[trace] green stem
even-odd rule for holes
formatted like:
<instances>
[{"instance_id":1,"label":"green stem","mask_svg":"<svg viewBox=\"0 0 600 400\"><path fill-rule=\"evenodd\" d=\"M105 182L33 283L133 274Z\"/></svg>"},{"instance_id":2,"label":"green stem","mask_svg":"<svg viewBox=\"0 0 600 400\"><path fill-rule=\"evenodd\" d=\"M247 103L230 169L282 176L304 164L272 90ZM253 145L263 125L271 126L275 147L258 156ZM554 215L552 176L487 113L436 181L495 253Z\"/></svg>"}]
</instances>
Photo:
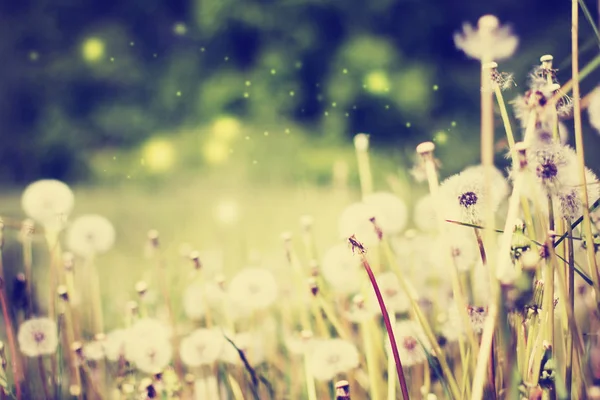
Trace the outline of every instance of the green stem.
<instances>
[{"instance_id":1,"label":"green stem","mask_svg":"<svg viewBox=\"0 0 600 400\"><path fill-rule=\"evenodd\" d=\"M574 274L573 270L574 266L574 252L572 234L571 223L568 218L566 222L567 227L568 239L567 243L568 249L568 256L569 268L566 269L567 279L568 301L567 307L570 309L572 315L574 315ZM572 382L573 350L573 333L570 329L566 329L566 370L565 377L567 395L570 399L572 391Z\"/></svg>"}]
</instances>

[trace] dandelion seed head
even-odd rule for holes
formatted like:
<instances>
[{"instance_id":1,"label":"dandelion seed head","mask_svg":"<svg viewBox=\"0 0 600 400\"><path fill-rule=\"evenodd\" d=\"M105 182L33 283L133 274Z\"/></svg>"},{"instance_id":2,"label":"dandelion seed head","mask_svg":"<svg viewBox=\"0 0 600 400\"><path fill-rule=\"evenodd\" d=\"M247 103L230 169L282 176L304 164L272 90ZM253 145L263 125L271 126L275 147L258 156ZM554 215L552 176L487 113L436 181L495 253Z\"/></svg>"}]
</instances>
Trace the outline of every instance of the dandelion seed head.
<instances>
[{"instance_id":1,"label":"dandelion seed head","mask_svg":"<svg viewBox=\"0 0 600 400\"><path fill-rule=\"evenodd\" d=\"M98 340L85 343L82 348L83 356L86 360L97 361L104 359L105 355L105 348L102 341Z\"/></svg>"},{"instance_id":2,"label":"dandelion seed head","mask_svg":"<svg viewBox=\"0 0 600 400\"><path fill-rule=\"evenodd\" d=\"M396 343L400 357L404 366L410 366L420 364L427 360L426 350L431 351L431 345L424 332L420 326L413 321L407 320L403 320L396 323L393 328ZM386 350L390 353L391 347L388 340L386 340Z\"/></svg>"},{"instance_id":3,"label":"dandelion seed head","mask_svg":"<svg viewBox=\"0 0 600 400\"><path fill-rule=\"evenodd\" d=\"M161 372L167 367L171 360L172 354L172 347L169 339L162 335L156 333L152 333L145 336L137 337L136 341L129 341L127 349L128 359L135 364L140 371L150 374L157 374Z\"/></svg>"},{"instance_id":4,"label":"dandelion seed head","mask_svg":"<svg viewBox=\"0 0 600 400\"><path fill-rule=\"evenodd\" d=\"M62 182L57 180L39 180L30 184L24 191L21 198L22 209L28 217L42 224L48 229L57 230L62 228L66 219L72 211L74 204L74 196L69 186Z\"/></svg>"},{"instance_id":5,"label":"dandelion seed head","mask_svg":"<svg viewBox=\"0 0 600 400\"><path fill-rule=\"evenodd\" d=\"M553 143L551 144L538 144L530 148L527 153L528 165L535 174L537 181L548 194L556 194L566 187L571 186L576 183L577 177L576 157L574 151L569 147Z\"/></svg>"},{"instance_id":6,"label":"dandelion seed head","mask_svg":"<svg viewBox=\"0 0 600 400\"><path fill-rule=\"evenodd\" d=\"M518 44L518 38L514 35L509 27L500 25L498 20L495 16L489 15L485 15L479 19L478 24L476 28L469 24L464 24L462 32L454 33L454 42L457 48L461 50L468 56L472 58L486 61L506 59L513 55Z\"/></svg>"},{"instance_id":7,"label":"dandelion seed head","mask_svg":"<svg viewBox=\"0 0 600 400\"><path fill-rule=\"evenodd\" d=\"M89 257L98 254L105 253L113 247L115 240L115 230L111 222L104 217L99 215L90 214L77 217L70 226L67 232L67 245L72 252L84 257Z\"/></svg>"},{"instance_id":8,"label":"dandelion seed head","mask_svg":"<svg viewBox=\"0 0 600 400\"><path fill-rule=\"evenodd\" d=\"M442 211L447 219L457 220L461 222L476 224L480 224L483 217L483 209L486 203L485 199L487 195L484 191L484 175L481 169L475 169L471 170L466 170L445 180L440 187L442 200L445 205ZM492 200L493 212L495 212L501 200L501 198L495 194L491 194Z\"/></svg>"},{"instance_id":9,"label":"dandelion seed head","mask_svg":"<svg viewBox=\"0 0 600 400\"><path fill-rule=\"evenodd\" d=\"M55 352L58 345L58 339L57 326L55 322L48 318L32 318L22 323L19 328L18 335L18 342L22 353L29 357L34 357L52 354Z\"/></svg>"},{"instance_id":10,"label":"dandelion seed head","mask_svg":"<svg viewBox=\"0 0 600 400\"><path fill-rule=\"evenodd\" d=\"M260 268L248 268L242 270L231 279L228 290L228 294L233 303L237 305L241 305L250 310L256 311L266 309L274 303L278 294L278 286L274 276L270 271Z\"/></svg>"},{"instance_id":11,"label":"dandelion seed head","mask_svg":"<svg viewBox=\"0 0 600 400\"><path fill-rule=\"evenodd\" d=\"M373 216L384 234L394 235L400 233L406 226L408 212L405 204L403 200L389 192L377 192L366 196L363 201L374 209L375 213Z\"/></svg>"},{"instance_id":12,"label":"dandelion seed head","mask_svg":"<svg viewBox=\"0 0 600 400\"><path fill-rule=\"evenodd\" d=\"M345 373L359 366L359 354L355 345L351 342L341 339L328 339L319 341L314 347L309 357L309 361L313 375L318 381L328 381L332 379L338 374Z\"/></svg>"},{"instance_id":13,"label":"dandelion seed head","mask_svg":"<svg viewBox=\"0 0 600 400\"><path fill-rule=\"evenodd\" d=\"M600 87L596 87L592 93L590 98L590 102L587 109L588 113L589 121L592 127L600 134Z\"/></svg>"},{"instance_id":14,"label":"dandelion seed head","mask_svg":"<svg viewBox=\"0 0 600 400\"><path fill-rule=\"evenodd\" d=\"M109 361L117 361L120 357L125 355L125 343L128 336L128 331L124 329L117 329L108 333L102 343L106 357Z\"/></svg>"},{"instance_id":15,"label":"dandelion seed head","mask_svg":"<svg viewBox=\"0 0 600 400\"><path fill-rule=\"evenodd\" d=\"M222 333L218 330L214 329L197 329L181 341L180 352L181 359L183 363L191 367L198 367L204 365L212 365L217 359L220 354L225 343Z\"/></svg>"},{"instance_id":16,"label":"dandelion seed head","mask_svg":"<svg viewBox=\"0 0 600 400\"><path fill-rule=\"evenodd\" d=\"M358 202L352 204L344 209L338 221L338 229L340 238L345 240L350 236L354 235L367 246L377 244L379 240L372 223L370 219L376 216L376 212L373 207L362 202Z\"/></svg>"}]
</instances>

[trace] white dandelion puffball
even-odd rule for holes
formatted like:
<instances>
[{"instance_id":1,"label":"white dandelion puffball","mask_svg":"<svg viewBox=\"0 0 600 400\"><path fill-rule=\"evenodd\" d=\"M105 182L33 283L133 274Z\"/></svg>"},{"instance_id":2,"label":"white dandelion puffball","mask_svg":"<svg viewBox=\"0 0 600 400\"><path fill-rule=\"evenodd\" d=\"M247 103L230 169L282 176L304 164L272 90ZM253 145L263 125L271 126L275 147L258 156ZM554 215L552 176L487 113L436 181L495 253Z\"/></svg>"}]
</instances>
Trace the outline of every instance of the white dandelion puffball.
<instances>
[{"instance_id":1,"label":"white dandelion puffball","mask_svg":"<svg viewBox=\"0 0 600 400\"><path fill-rule=\"evenodd\" d=\"M576 153L572 148L558 144L553 143L549 144L539 144L527 150L528 169L535 175L536 180L547 193L553 195L557 194L566 187L571 187L578 184L578 173Z\"/></svg>"},{"instance_id":2,"label":"white dandelion puffball","mask_svg":"<svg viewBox=\"0 0 600 400\"><path fill-rule=\"evenodd\" d=\"M153 333L146 336L138 337L137 340L130 342L128 351L130 359L140 371L150 374L156 374L162 372L165 368L170 363L172 355L172 347L170 341L160 334Z\"/></svg>"},{"instance_id":3,"label":"white dandelion puffball","mask_svg":"<svg viewBox=\"0 0 600 400\"><path fill-rule=\"evenodd\" d=\"M518 44L518 38L512 33L510 28L506 26L501 26L497 18L491 15L487 15L480 18L476 28L467 23L463 25L463 31L454 34L454 42L456 47L461 50L469 57L487 62L492 61L496 61L508 58L512 56L516 49Z\"/></svg>"},{"instance_id":4,"label":"white dandelion puffball","mask_svg":"<svg viewBox=\"0 0 600 400\"><path fill-rule=\"evenodd\" d=\"M203 285L197 282L194 282L187 287L184 292L183 297L183 306L186 316L192 320L198 320L204 317L206 304L203 291L204 289Z\"/></svg>"},{"instance_id":5,"label":"white dandelion puffball","mask_svg":"<svg viewBox=\"0 0 600 400\"><path fill-rule=\"evenodd\" d=\"M426 351L431 352L431 345L421 327L413 321L408 320L404 320L396 323L393 329L395 340L399 355L402 361L403 365L410 366L422 363L427 360L427 356ZM391 354L391 346L389 342L389 338L386 338L386 348L389 354Z\"/></svg>"},{"instance_id":6,"label":"white dandelion puffball","mask_svg":"<svg viewBox=\"0 0 600 400\"><path fill-rule=\"evenodd\" d=\"M74 204L74 196L70 188L63 182L56 180L40 180L30 184L24 191L21 199L22 209L28 217L42 224L48 229L56 230L61 229L66 219L72 211Z\"/></svg>"},{"instance_id":7,"label":"white dandelion puffball","mask_svg":"<svg viewBox=\"0 0 600 400\"><path fill-rule=\"evenodd\" d=\"M326 251L323 257L321 265L321 271L322 275L325 280L335 292L343 294L350 294L356 292L360 289L361 277L361 263L360 258L354 255L348 245L344 244L338 244Z\"/></svg>"},{"instance_id":8,"label":"white dandelion puffball","mask_svg":"<svg viewBox=\"0 0 600 400\"><path fill-rule=\"evenodd\" d=\"M275 278L271 272L265 269L259 268L251 268L247 267L234 276L229 284L228 291L229 298L232 300L234 304L241 305L251 310L262 310L268 308L276 300L278 292L278 287Z\"/></svg>"},{"instance_id":9,"label":"white dandelion puffball","mask_svg":"<svg viewBox=\"0 0 600 400\"><path fill-rule=\"evenodd\" d=\"M97 341L93 341L83 344L83 355L86 360L98 361L103 359L105 356L105 348L102 341L95 340Z\"/></svg>"},{"instance_id":10,"label":"white dandelion puffball","mask_svg":"<svg viewBox=\"0 0 600 400\"><path fill-rule=\"evenodd\" d=\"M220 354L225 343L222 333L215 329L197 329L181 341L180 350L181 359L183 363L191 367L197 367L203 365L210 365L215 362Z\"/></svg>"},{"instance_id":11,"label":"white dandelion puffball","mask_svg":"<svg viewBox=\"0 0 600 400\"><path fill-rule=\"evenodd\" d=\"M483 174L478 170L471 170L462 172L446 179L442 184L440 188L441 204L444 204L443 211L444 218L466 223L477 224L481 224L484 214L484 208L487 202L486 198L489 194L485 192L484 178ZM493 211L495 212L499 204L496 198L492 196L492 201Z\"/></svg>"},{"instance_id":12,"label":"white dandelion puffball","mask_svg":"<svg viewBox=\"0 0 600 400\"><path fill-rule=\"evenodd\" d=\"M125 344L128 337L129 332L124 329L116 329L107 334L105 339L101 342L104 347L104 352L108 360L113 361L117 361L121 357L125 355Z\"/></svg>"},{"instance_id":13,"label":"white dandelion puffball","mask_svg":"<svg viewBox=\"0 0 600 400\"><path fill-rule=\"evenodd\" d=\"M494 167L491 170L492 183L491 184L492 190L491 195L496 203L500 203L504 199L511 193L511 189L509 183L500 170ZM485 167L482 165L476 165L474 166L470 166L464 169L463 173L473 174L473 176L485 177Z\"/></svg>"},{"instance_id":14,"label":"white dandelion puffball","mask_svg":"<svg viewBox=\"0 0 600 400\"><path fill-rule=\"evenodd\" d=\"M319 341L313 337L312 334L303 337L303 332L293 335L286 335L284 339L284 343L287 349L291 354L296 355L302 355L306 353L306 352L310 353L313 349L315 344Z\"/></svg>"},{"instance_id":15,"label":"white dandelion puffball","mask_svg":"<svg viewBox=\"0 0 600 400\"><path fill-rule=\"evenodd\" d=\"M600 133L600 88L597 88L592 92L590 102L588 107L588 111L589 121L592 127Z\"/></svg>"},{"instance_id":16,"label":"white dandelion puffball","mask_svg":"<svg viewBox=\"0 0 600 400\"><path fill-rule=\"evenodd\" d=\"M355 235L357 240L367 246L377 245L379 239L375 227L371 219L375 217L376 213L375 209L371 206L361 202L357 202L350 205L343 210L338 222L338 229L341 240L347 241L350 236Z\"/></svg>"},{"instance_id":17,"label":"white dandelion puffball","mask_svg":"<svg viewBox=\"0 0 600 400\"><path fill-rule=\"evenodd\" d=\"M127 360L134 361L136 351L139 346L139 341L143 338L154 338L155 342L159 338L165 339L164 341L169 342L172 333L169 327L159 320L150 318L144 318L139 320L133 325L127 329L124 344L124 355Z\"/></svg>"},{"instance_id":18,"label":"white dandelion puffball","mask_svg":"<svg viewBox=\"0 0 600 400\"><path fill-rule=\"evenodd\" d=\"M115 231L113 225L105 217L98 215L91 214L81 216L74 220L67 232L67 245L71 251L83 257L87 257L107 252L114 245L115 239Z\"/></svg>"},{"instance_id":19,"label":"white dandelion puffball","mask_svg":"<svg viewBox=\"0 0 600 400\"><path fill-rule=\"evenodd\" d=\"M449 234L444 238L438 238L434 243L434 250L429 253L431 263L435 265L436 269L440 271L447 271L451 266L447 265L448 259L453 261L458 271L466 272L470 270L476 263L480 254L475 238L471 230L459 226L458 229L450 229ZM450 253L448 258L448 252Z\"/></svg>"},{"instance_id":20,"label":"white dandelion puffball","mask_svg":"<svg viewBox=\"0 0 600 400\"><path fill-rule=\"evenodd\" d=\"M377 192L366 196L363 201L375 210L375 217L377 225L380 227L384 234L394 235L400 233L406 226L408 215L407 207L404 201L393 194L388 192Z\"/></svg>"},{"instance_id":21,"label":"white dandelion puffball","mask_svg":"<svg viewBox=\"0 0 600 400\"><path fill-rule=\"evenodd\" d=\"M583 183L580 178L578 174L575 181L579 182L576 186L570 187L566 187L557 194L558 201L554 202L555 214L567 219L574 220L581 216L584 210L582 199L584 196L583 187ZM596 175L586 167L585 172L588 201L590 205L600 197L600 183Z\"/></svg>"},{"instance_id":22,"label":"white dandelion puffball","mask_svg":"<svg viewBox=\"0 0 600 400\"><path fill-rule=\"evenodd\" d=\"M18 342L22 353L30 357L34 357L52 354L56 351L58 344L58 339L57 326L55 322L48 318L35 318L24 321L20 326L18 333Z\"/></svg>"},{"instance_id":23,"label":"white dandelion puffball","mask_svg":"<svg viewBox=\"0 0 600 400\"><path fill-rule=\"evenodd\" d=\"M341 339L328 339L319 341L315 345L309 357L309 361L314 378L321 381L327 381L331 380L338 374L347 372L359 366L359 354L355 345L351 342Z\"/></svg>"}]
</instances>

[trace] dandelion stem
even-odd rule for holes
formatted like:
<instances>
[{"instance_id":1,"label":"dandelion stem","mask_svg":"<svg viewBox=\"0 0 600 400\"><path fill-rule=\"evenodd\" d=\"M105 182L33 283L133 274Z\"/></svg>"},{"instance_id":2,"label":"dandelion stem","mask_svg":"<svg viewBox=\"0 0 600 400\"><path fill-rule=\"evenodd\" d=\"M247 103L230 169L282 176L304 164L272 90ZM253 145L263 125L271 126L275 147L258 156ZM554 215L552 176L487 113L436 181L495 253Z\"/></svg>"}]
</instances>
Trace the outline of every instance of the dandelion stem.
<instances>
[{"instance_id":1,"label":"dandelion stem","mask_svg":"<svg viewBox=\"0 0 600 400\"><path fill-rule=\"evenodd\" d=\"M315 386L314 377L312 373L307 349L304 349L304 367L305 377L307 388L308 400L316 400L318 399Z\"/></svg>"},{"instance_id":2,"label":"dandelion stem","mask_svg":"<svg viewBox=\"0 0 600 400\"><path fill-rule=\"evenodd\" d=\"M45 368L42 356L38 356L38 369L40 376L41 381L44 394L46 400L50 400L51 398L49 393L48 384L48 380L47 380Z\"/></svg>"},{"instance_id":3,"label":"dandelion stem","mask_svg":"<svg viewBox=\"0 0 600 400\"><path fill-rule=\"evenodd\" d=\"M23 263L25 274L25 280L26 308L26 317L29 318L34 311L34 307L32 293L32 250L32 244L30 234L24 233L22 242L23 248Z\"/></svg>"},{"instance_id":4,"label":"dandelion stem","mask_svg":"<svg viewBox=\"0 0 600 400\"><path fill-rule=\"evenodd\" d=\"M2 250L0 247L0 302L10 351L11 365L16 391L17 400L22 398L21 386L22 376L19 364L18 352L17 353L13 327L6 294L5 285Z\"/></svg>"},{"instance_id":5,"label":"dandelion stem","mask_svg":"<svg viewBox=\"0 0 600 400\"><path fill-rule=\"evenodd\" d=\"M379 365L377 355L374 346L376 342L373 336L371 320L361 321L360 328L366 355L367 373L368 373L370 398L375 399L380 399L380 372L378 367Z\"/></svg>"},{"instance_id":6,"label":"dandelion stem","mask_svg":"<svg viewBox=\"0 0 600 400\"><path fill-rule=\"evenodd\" d=\"M373 192L373 183L369 157L368 146L368 136L365 134L359 134L356 136L360 139L355 138L355 144L357 160L361 190L363 198ZM367 143L362 145L357 143L357 141L364 141Z\"/></svg>"},{"instance_id":7,"label":"dandelion stem","mask_svg":"<svg viewBox=\"0 0 600 400\"><path fill-rule=\"evenodd\" d=\"M365 254L361 254L363 266L368 275L377 298L387 331L396 367L397 374L402 394L404 400L409 400L409 393L405 378L401 360L399 354L395 337L388 312L385 303L374 275Z\"/></svg>"},{"instance_id":8,"label":"dandelion stem","mask_svg":"<svg viewBox=\"0 0 600 400\"><path fill-rule=\"evenodd\" d=\"M488 310L488 315L485 321L481 343L480 350L477 359L477 366L473 380L471 400L481 400L483 397L483 392L486 380L485 375L488 365L489 359L491 354L496 321L498 316L498 310L496 304L492 303Z\"/></svg>"},{"instance_id":9,"label":"dandelion stem","mask_svg":"<svg viewBox=\"0 0 600 400\"><path fill-rule=\"evenodd\" d=\"M574 312L574 273L572 268L574 267L574 252L572 234L571 223L568 218L566 222L568 236L569 238L567 242L568 254L567 256L569 264L569 268L566 269L567 280L568 302L566 306L570 309L572 316ZM571 398L572 392L573 347L573 333L570 329L566 329L566 369L565 376L567 396Z\"/></svg>"}]
</instances>

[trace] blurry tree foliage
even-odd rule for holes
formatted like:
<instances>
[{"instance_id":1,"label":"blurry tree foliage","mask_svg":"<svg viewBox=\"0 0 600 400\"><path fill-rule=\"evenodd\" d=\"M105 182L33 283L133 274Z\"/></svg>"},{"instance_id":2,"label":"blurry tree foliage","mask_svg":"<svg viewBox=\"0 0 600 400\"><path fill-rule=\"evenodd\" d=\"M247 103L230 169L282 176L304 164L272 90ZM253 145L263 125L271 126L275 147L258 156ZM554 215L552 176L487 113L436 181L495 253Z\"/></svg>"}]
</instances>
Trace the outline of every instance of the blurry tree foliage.
<instances>
[{"instance_id":1,"label":"blurry tree foliage","mask_svg":"<svg viewBox=\"0 0 600 400\"><path fill-rule=\"evenodd\" d=\"M345 141L358 131L371 133L375 146L412 146L442 130L449 132L448 152L474 155L461 144L477 138L478 112L478 65L454 49L452 34L466 21L473 23L483 13L493 13L512 25L523 40L516 57L500 67L515 74L519 86L506 97L510 98L525 87L526 72L545 53L553 53L559 62L567 60L559 76L564 82L569 76L570 23L569 2L540 0L509 0L484 2L429 0L374 0L368 1L308 0L2 0L0 4L0 181L20 183L44 176L71 180L88 178L90 154L112 148L135 150L153 135L208 125L219 115L232 115L254 126L270 126L290 121L313 136ZM588 45L581 57L583 62L597 54L597 47ZM592 39L590 26L582 26L582 38ZM594 14L596 4L588 4Z\"/></svg>"}]
</instances>

